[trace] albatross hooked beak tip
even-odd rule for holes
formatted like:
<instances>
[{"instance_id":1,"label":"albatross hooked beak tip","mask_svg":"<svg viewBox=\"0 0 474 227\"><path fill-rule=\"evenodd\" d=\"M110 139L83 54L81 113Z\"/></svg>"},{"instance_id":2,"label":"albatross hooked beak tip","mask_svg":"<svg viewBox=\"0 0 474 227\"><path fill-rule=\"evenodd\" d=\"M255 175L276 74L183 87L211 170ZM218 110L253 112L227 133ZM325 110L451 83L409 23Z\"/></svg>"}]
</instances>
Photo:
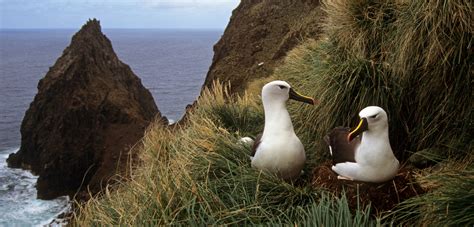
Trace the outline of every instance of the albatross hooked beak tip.
<instances>
[{"instance_id":1,"label":"albatross hooked beak tip","mask_svg":"<svg viewBox=\"0 0 474 227\"><path fill-rule=\"evenodd\" d=\"M307 96L302 95L297 92L291 88L290 87L289 94L289 99L291 99L302 102L307 103L313 105L318 104L319 102L312 98Z\"/></svg>"},{"instance_id":2,"label":"albatross hooked beak tip","mask_svg":"<svg viewBox=\"0 0 474 227\"><path fill-rule=\"evenodd\" d=\"M368 130L368 123L366 118L361 118L361 119L357 127L348 134L347 138L348 142L350 142L359 135L363 132L367 130Z\"/></svg>"}]
</instances>

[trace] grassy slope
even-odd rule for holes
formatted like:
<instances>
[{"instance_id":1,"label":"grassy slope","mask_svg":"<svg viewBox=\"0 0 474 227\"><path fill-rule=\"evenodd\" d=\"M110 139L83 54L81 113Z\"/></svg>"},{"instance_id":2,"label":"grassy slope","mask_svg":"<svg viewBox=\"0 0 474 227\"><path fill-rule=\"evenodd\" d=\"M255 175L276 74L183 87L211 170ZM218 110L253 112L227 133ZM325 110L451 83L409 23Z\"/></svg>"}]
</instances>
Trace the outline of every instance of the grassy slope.
<instances>
[{"instance_id":1,"label":"grassy slope","mask_svg":"<svg viewBox=\"0 0 474 227\"><path fill-rule=\"evenodd\" d=\"M309 185L295 186L282 181L272 176L256 171L250 167L249 156L250 148L237 143L242 135L254 135L261 130L263 113L255 98L228 98L224 90L217 86L212 93L206 91L199 101L198 108L189 117L189 124L187 128L175 131L157 126L151 127L144 141L143 165L136 170L131 181L126 181L113 191L107 190L102 198L90 200L82 209L76 220L78 224L128 224L132 225L148 223L157 224L211 224L302 223L325 224L329 225L340 224L348 226L372 223L367 215L368 211L363 209L352 215L344 198L340 199L334 198L323 191L312 189Z\"/></svg>"},{"instance_id":2,"label":"grassy slope","mask_svg":"<svg viewBox=\"0 0 474 227\"><path fill-rule=\"evenodd\" d=\"M473 109L472 78L473 46L472 4L468 1L431 1L425 4L409 1L386 1L382 4L365 1L351 1L334 0L325 2L325 9L328 14L325 35L321 40L306 42L289 54L284 65L279 68L273 77L287 80L302 93L312 95L320 100L321 104L314 108L293 103L289 104L296 131L305 145L309 158L306 173L328 157L322 138L327 131L338 125L350 126L357 121L357 111L368 105L380 105L389 113L391 142L401 160L405 160L413 151L428 150L424 155L435 156L440 163L419 173L416 178L429 192L425 195L403 202L393 213L384 215L382 220L370 218L367 208L362 207L351 213L344 197L336 198L322 189L311 187L306 181L310 179L306 175L297 187L250 168L248 158L249 148L238 144L238 138L249 135L253 136L262 130L263 111L257 95L264 81L258 81L249 86L249 94L242 97L229 97L221 86L216 86L213 92L204 92L195 110L190 116L188 126L177 131L157 126L151 127L143 142L142 164L134 170L132 179L122 183L113 190L107 190L102 197L91 200L82 207L75 220L77 224L195 224L270 223L331 225L375 225L377 221L413 224L418 221L425 224L470 225L474 223L473 186Z\"/></svg>"}]
</instances>

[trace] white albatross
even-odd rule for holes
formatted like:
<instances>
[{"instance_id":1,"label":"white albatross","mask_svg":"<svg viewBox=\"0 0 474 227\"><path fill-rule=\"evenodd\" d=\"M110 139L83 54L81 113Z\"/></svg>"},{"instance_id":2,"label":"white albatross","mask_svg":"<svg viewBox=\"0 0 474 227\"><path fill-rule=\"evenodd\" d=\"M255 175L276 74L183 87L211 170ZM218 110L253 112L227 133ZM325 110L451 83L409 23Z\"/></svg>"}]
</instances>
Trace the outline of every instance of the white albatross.
<instances>
[{"instance_id":1,"label":"white albatross","mask_svg":"<svg viewBox=\"0 0 474 227\"><path fill-rule=\"evenodd\" d=\"M275 174L279 177L285 180L294 180L299 177L306 161L306 157L303 145L295 133L293 127L289 114L286 108L286 102L290 99L307 103L314 105L315 103L314 99L301 95L294 91L288 83L284 81L273 81L266 84L262 89L262 100L264 108L265 118L264 130L262 134L258 135L252 147L251 162L252 167ZM246 143L252 142L246 137L241 139L241 142Z\"/></svg>"},{"instance_id":2,"label":"white albatross","mask_svg":"<svg viewBox=\"0 0 474 227\"><path fill-rule=\"evenodd\" d=\"M369 106L360 111L359 115L361 119L360 123L352 132L347 128L338 127L333 130L325 139L329 146L333 161L332 170L339 174L338 179L354 180L357 181L378 183L390 180L397 174L399 167L399 162L394 155L390 145L388 134L388 118L386 113L382 108L375 106ZM362 133L362 138L357 136Z\"/></svg>"}]
</instances>

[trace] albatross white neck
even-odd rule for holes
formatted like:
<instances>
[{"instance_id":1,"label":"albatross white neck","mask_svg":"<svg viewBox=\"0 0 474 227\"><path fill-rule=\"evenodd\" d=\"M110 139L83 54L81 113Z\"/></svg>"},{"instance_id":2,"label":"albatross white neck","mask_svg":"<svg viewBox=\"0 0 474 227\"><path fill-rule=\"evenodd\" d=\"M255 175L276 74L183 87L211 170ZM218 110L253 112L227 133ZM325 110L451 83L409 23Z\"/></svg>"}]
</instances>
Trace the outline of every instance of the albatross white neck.
<instances>
[{"instance_id":1,"label":"albatross white neck","mask_svg":"<svg viewBox=\"0 0 474 227\"><path fill-rule=\"evenodd\" d=\"M265 135L271 133L281 133L283 132L294 133L293 126L288 112L286 106L286 100L276 99L271 98L267 99L263 96L263 103L265 115L265 124L263 133L265 137Z\"/></svg>"}]
</instances>

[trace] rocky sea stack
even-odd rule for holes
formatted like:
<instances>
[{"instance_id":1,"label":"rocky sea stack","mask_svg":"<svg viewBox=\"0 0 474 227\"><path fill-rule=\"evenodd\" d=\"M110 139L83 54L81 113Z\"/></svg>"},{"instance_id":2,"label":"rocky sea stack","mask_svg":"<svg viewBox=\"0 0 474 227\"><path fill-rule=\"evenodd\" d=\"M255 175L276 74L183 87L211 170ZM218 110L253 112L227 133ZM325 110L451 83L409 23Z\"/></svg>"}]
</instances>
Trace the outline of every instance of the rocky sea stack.
<instances>
[{"instance_id":1,"label":"rocky sea stack","mask_svg":"<svg viewBox=\"0 0 474 227\"><path fill-rule=\"evenodd\" d=\"M21 149L15 154L11 154L7 161L10 167L29 169L40 176L37 183L38 198L50 199L63 195L73 196L79 191L90 189L92 193L98 192L114 174L126 170L128 158L135 156L130 150L142 137L149 123L156 119L166 121L161 116L151 94L142 84L140 80L132 71L129 66L121 62L116 55L108 38L102 33L99 21L94 19L89 21L73 36L70 46L66 48L61 56L38 85L38 93L26 113L21 126Z\"/></svg>"}]
</instances>

